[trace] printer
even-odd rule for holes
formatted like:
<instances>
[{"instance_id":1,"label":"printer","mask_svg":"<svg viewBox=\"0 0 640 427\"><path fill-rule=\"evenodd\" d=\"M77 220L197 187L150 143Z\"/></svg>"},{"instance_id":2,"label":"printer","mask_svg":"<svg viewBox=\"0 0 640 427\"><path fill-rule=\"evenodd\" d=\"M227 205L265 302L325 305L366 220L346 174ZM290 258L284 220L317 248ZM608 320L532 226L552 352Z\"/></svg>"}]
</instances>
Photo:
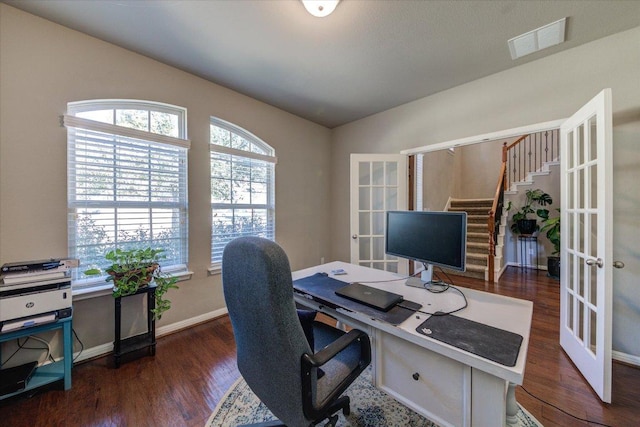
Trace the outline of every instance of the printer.
<instances>
[{"instance_id":1,"label":"printer","mask_svg":"<svg viewBox=\"0 0 640 427\"><path fill-rule=\"evenodd\" d=\"M5 264L1 267L0 284L0 333L38 325L55 321L72 315L71 268L78 266L79 262L75 260L50 259L44 260Z\"/></svg>"}]
</instances>

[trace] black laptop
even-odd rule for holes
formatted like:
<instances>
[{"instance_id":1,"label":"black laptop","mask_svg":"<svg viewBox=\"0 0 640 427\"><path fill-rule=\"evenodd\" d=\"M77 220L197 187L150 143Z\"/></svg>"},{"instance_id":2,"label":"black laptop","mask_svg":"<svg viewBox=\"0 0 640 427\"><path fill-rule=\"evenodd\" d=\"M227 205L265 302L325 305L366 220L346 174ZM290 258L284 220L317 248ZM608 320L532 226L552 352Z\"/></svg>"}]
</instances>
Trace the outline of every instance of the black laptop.
<instances>
[{"instance_id":1,"label":"black laptop","mask_svg":"<svg viewBox=\"0 0 640 427\"><path fill-rule=\"evenodd\" d=\"M362 283L352 283L334 291L337 295L360 303L382 311L388 311L401 301L403 301L403 296L398 294L361 284Z\"/></svg>"}]
</instances>

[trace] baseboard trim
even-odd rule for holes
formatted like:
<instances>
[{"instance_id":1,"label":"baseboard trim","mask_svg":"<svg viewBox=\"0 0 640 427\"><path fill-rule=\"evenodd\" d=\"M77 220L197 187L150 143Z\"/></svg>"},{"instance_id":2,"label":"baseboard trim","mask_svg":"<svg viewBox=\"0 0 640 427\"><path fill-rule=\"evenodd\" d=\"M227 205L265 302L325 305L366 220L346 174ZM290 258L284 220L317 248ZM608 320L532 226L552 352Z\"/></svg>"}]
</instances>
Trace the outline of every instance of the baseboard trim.
<instances>
[{"instance_id":1,"label":"baseboard trim","mask_svg":"<svg viewBox=\"0 0 640 427\"><path fill-rule=\"evenodd\" d=\"M627 364L635 366L640 367L640 356L636 356L625 353L618 351L613 350L612 353L612 359Z\"/></svg>"},{"instance_id":2,"label":"baseboard trim","mask_svg":"<svg viewBox=\"0 0 640 427\"><path fill-rule=\"evenodd\" d=\"M160 327L156 329L156 337L159 338L179 331L217 318L227 314L228 312L226 307L181 321ZM74 363L75 363L100 357L113 352L113 343L108 343L81 350L83 351L74 353Z\"/></svg>"},{"instance_id":3,"label":"baseboard trim","mask_svg":"<svg viewBox=\"0 0 640 427\"><path fill-rule=\"evenodd\" d=\"M156 337L161 337L169 334L174 333L186 328L191 327L204 322L209 321L227 314L228 312L227 308L225 307L220 309L191 318L178 322L168 325L163 326L156 329Z\"/></svg>"}]
</instances>

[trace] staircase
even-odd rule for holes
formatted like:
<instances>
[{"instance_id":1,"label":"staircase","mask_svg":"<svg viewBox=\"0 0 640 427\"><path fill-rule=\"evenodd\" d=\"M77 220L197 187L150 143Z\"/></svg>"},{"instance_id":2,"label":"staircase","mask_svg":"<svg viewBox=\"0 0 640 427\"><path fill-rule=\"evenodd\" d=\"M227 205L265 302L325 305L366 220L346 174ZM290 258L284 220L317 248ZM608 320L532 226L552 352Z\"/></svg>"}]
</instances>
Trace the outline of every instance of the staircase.
<instances>
[{"instance_id":1,"label":"staircase","mask_svg":"<svg viewBox=\"0 0 640 427\"><path fill-rule=\"evenodd\" d=\"M488 226L488 213L492 206L493 199L451 199L449 203L448 211L457 212L467 212L467 235L466 258L466 271L462 272L447 270L447 273L487 280L488 268L489 235Z\"/></svg>"}]
</instances>

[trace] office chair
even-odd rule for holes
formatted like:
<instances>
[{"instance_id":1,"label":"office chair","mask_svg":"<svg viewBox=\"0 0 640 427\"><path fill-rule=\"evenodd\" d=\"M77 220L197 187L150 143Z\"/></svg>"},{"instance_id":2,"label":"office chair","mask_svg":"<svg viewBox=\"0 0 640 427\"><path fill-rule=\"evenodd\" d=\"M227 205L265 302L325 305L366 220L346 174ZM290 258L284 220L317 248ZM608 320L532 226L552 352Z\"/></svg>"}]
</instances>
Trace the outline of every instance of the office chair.
<instances>
[{"instance_id":1,"label":"office chair","mask_svg":"<svg viewBox=\"0 0 640 427\"><path fill-rule=\"evenodd\" d=\"M286 425L290 427L313 426L329 418L328 425L334 426L338 419L337 411L342 410L345 416L350 413L349 396L340 396L371 362L370 339L364 332L354 329L347 333L320 322L313 322L313 335L316 349L310 348L298 316L294 300L291 271L288 259L282 248L272 241L257 237L240 237L227 244L223 253L222 278L225 299L237 346L237 362L239 370L247 384L257 396L278 419L279 423L262 423L269 426Z\"/></svg>"}]
</instances>

